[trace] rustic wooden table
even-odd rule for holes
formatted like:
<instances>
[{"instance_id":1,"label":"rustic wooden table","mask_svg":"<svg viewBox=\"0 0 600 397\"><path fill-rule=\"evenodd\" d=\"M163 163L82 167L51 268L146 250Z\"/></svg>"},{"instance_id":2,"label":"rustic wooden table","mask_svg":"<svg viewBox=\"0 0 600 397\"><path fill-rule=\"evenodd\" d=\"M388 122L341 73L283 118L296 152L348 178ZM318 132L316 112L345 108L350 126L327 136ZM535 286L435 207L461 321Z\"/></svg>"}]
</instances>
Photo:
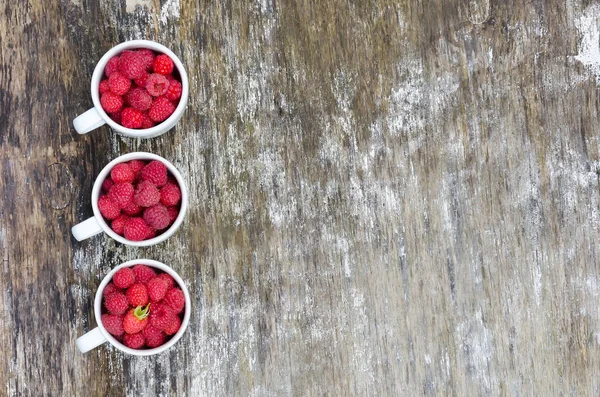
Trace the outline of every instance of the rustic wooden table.
<instances>
[{"instance_id":1,"label":"rustic wooden table","mask_svg":"<svg viewBox=\"0 0 600 397\"><path fill-rule=\"evenodd\" d=\"M0 1L0 193L0 244L3 260L0 284L0 396L155 396L420 396L600 396L600 267L596 245L600 236L600 140L598 87L600 83L600 4L586 0L412 0L318 1L64 0ZM139 37L167 44L183 61L190 75L191 95L184 117L172 132L152 140L124 139L105 126L85 136L76 135L71 120L91 106L89 82L96 61L114 44ZM77 351L74 339L94 327L93 296L102 277L117 264L143 256L168 263L187 280L194 305L189 330L169 353L147 358L130 357L107 345L84 355ZM142 250L123 246L102 235L80 243L71 238L70 227L91 215L90 194L95 176L113 157L140 149L160 154L177 165L190 185L191 204L184 226L164 244Z\"/></svg>"}]
</instances>

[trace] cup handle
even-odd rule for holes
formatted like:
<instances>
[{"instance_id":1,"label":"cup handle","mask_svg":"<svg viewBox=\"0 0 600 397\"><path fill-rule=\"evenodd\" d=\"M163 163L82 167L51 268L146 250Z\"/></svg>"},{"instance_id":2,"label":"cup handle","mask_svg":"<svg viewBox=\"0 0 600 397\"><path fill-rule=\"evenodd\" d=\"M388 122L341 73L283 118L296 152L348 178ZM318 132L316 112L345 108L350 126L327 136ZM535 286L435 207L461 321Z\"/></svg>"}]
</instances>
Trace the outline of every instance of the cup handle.
<instances>
[{"instance_id":1,"label":"cup handle","mask_svg":"<svg viewBox=\"0 0 600 397\"><path fill-rule=\"evenodd\" d=\"M73 124L76 130L80 134L85 134L105 124L106 122L102 117L96 108L92 108L77 117L73 120Z\"/></svg>"},{"instance_id":2,"label":"cup handle","mask_svg":"<svg viewBox=\"0 0 600 397\"><path fill-rule=\"evenodd\" d=\"M93 349L106 342L107 340L101 332L98 327L97 327L80 337L76 340L76 344L81 353L85 353Z\"/></svg>"},{"instance_id":3,"label":"cup handle","mask_svg":"<svg viewBox=\"0 0 600 397\"><path fill-rule=\"evenodd\" d=\"M88 219L72 227L71 231L74 237L79 241L84 240L98 234L104 231L94 216Z\"/></svg>"}]
</instances>

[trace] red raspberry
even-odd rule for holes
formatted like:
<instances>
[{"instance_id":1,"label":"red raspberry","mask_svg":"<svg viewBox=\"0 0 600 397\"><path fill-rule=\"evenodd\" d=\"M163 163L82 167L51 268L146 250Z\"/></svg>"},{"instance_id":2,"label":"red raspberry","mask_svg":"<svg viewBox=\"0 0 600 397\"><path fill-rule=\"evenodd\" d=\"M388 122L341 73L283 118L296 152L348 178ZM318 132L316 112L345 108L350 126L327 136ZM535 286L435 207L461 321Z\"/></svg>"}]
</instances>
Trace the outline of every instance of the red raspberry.
<instances>
[{"instance_id":1,"label":"red raspberry","mask_svg":"<svg viewBox=\"0 0 600 397\"><path fill-rule=\"evenodd\" d=\"M143 113L142 125L142 129L146 129L154 127L156 125L149 116L148 113Z\"/></svg>"},{"instance_id":2,"label":"red raspberry","mask_svg":"<svg viewBox=\"0 0 600 397\"><path fill-rule=\"evenodd\" d=\"M125 332L129 334L134 334L139 332L143 330L146 326L148 322L149 308L149 304L144 307L140 306L135 308L128 311L123 320L123 327Z\"/></svg>"},{"instance_id":3,"label":"red raspberry","mask_svg":"<svg viewBox=\"0 0 600 397\"><path fill-rule=\"evenodd\" d=\"M145 339L142 333L138 332L139 333L132 334L128 334L126 333L123 338L124 344L128 347L132 348L133 349L141 349L145 344Z\"/></svg>"},{"instance_id":4,"label":"red raspberry","mask_svg":"<svg viewBox=\"0 0 600 397\"><path fill-rule=\"evenodd\" d=\"M144 210L143 219L148 225L154 229L159 230L163 229L169 226L170 221L169 214L166 207L160 203L155 205Z\"/></svg>"},{"instance_id":5,"label":"red raspberry","mask_svg":"<svg viewBox=\"0 0 600 397\"><path fill-rule=\"evenodd\" d=\"M101 95L100 101L102 108L108 113L115 113L120 111L123 105L123 98L120 96L111 92L107 92Z\"/></svg>"},{"instance_id":6,"label":"red raspberry","mask_svg":"<svg viewBox=\"0 0 600 397\"><path fill-rule=\"evenodd\" d=\"M146 164L145 161L141 160L131 160L129 163L130 166L135 173L136 174L136 178L141 177L141 173L140 175L141 170L145 167Z\"/></svg>"},{"instance_id":7,"label":"red raspberry","mask_svg":"<svg viewBox=\"0 0 600 397\"><path fill-rule=\"evenodd\" d=\"M145 64L146 71L150 71L152 70L155 57L155 55L153 51L149 49L138 49L137 52L139 57L143 59Z\"/></svg>"},{"instance_id":8,"label":"red raspberry","mask_svg":"<svg viewBox=\"0 0 600 397\"><path fill-rule=\"evenodd\" d=\"M132 51L125 51L120 55L119 64L119 69L121 73L130 79L136 79L140 77L144 74L145 70L145 62L144 58L137 53Z\"/></svg>"},{"instance_id":9,"label":"red raspberry","mask_svg":"<svg viewBox=\"0 0 600 397\"><path fill-rule=\"evenodd\" d=\"M142 124L142 112L133 108L129 107L122 110L122 120L121 124L127 128L136 129L141 128Z\"/></svg>"},{"instance_id":10,"label":"red raspberry","mask_svg":"<svg viewBox=\"0 0 600 397\"><path fill-rule=\"evenodd\" d=\"M161 196L160 200L163 205L168 206L173 206L179 203L181 196L181 191L177 185L170 183L168 183L160 189L160 196Z\"/></svg>"},{"instance_id":11,"label":"red raspberry","mask_svg":"<svg viewBox=\"0 0 600 397\"><path fill-rule=\"evenodd\" d=\"M169 75L165 75L165 76L169 82L170 83L172 83L174 81L179 81L171 74L167 74Z\"/></svg>"},{"instance_id":12,"label":"red raspberry","mask_svg":"<svg viewBox=\"0 0 600 397\"><path fill-rule=\"evenodd\" d=\"M108 177L103 181L102 188L107 193L114 184L114 181L109 177Z\"/></svg>"},{"instance_id":13,"label":"red raspberry","mask_svg":"<svg viewBox=\"0 0 600 397\"><path fill-rule=\"evenodd\" d=\"M173 322L163 330L166 335L172 335L176 334L179 330L181 326L181 319L177 316L175 316Z\"/></svg>"},{"instance_id":14,"label":"red raspberry","mask_svg":"<svg viewBox=\"0 0 600 397\"><path fill-rule=\"evenodd\" d=\"M170 223L173 223L177 218L179 214L179 209L175 206L168 206L167 209L169 213L170 221Z\"/></svg>"},{"instance_id":15,"label":"red raspberry","mask_svg":"<svg viewBox=\"0 0 600 397\"><path fill-rule=\"evenodd\" d=\"M135 174L131 166L127 163L119 163L112 168L110 174L112 180L116 183L133 182L135 178Z\"/></svg>"},{"instance_id":16,"label":"red raspberry","mask_svg":"<svg viewBox=\"0 0 600 397\"><path fill-rule=\"evenodd\" d=\"M100 212L105 219L110 220L117 218L121 214L118 205L111 200L107 195L103 195L98 200L98 208Z\"/></svg>"},{"instance_id":17,"label":"red raspberry","mask_svg":"<svg viewBox=\"0 0 600 397\"><path fill-rule=\"evenodd\" d=\"M102 314L101 319L102 324L107 331L114 336L118 336L123 335L124 331L123 322L123 317L118 315L110 314Z\"/></svg>"},{"instance_id":18,"label":"red raspberry","mask_svg":"<svg viewBox=\"0 0 600 397\"><path fill-rule=\"evenodd\" d=\"M133 199L135 203L143 207L149 207L157 204L160 200L160 193L158 189L151 181L144 180L138 184ZM142 172L142 178L143 176L143 170Z\"/></svg>"},{"instance_id":19,"label":"red raspberry","mask_svg":"<svg viewBox=\"0 0 600 397\"><path fill-rule=\"evenodd\" d=\"M150 95L157 97L164 95L168 91L169 83L165 76L155 73L148 76L145 87Z\"/></svg>"},{"instance_id":20,"label":"red raspberry","mask_svg":"<svg viewBox=\"0 0 600 397\"><path fill-rule=\"evenodd\" d=\"M149 117L156 122L161 122L165 120L171 116L176 109L175 105L171 102L166 98L166 97L162 96L155 99L152 104L148 113Z\"/></svg>"},{"instance_id":21,"label":"red raspberry","mask_svg":"<svg viewBox=\"0 0 600 397\"><path fill-rule=\"evenodd\" d=\"M124 289L128 288L135 283L135 274L130 267L125 267L118 270L114 275L112 281L117 288Z\"/></svg>"},{"instance_id":22,"label":"red raspberry","mask_svg":"<svg viewBox=\"0 0 600 397\"><path fill-rule=\"evenodd\" d=\"M126 182L124 183L115 183L111 188L108 194L110 199L120 208L124 208L128 206L133 199L134 189L131 183Z\"/></svg>"},{"instance_id":23,"label":"red raspberry","mask_svg":"<svg viewBox=\"0 0 600 397\"><path fill-rule=\"evenodd\" d=\"M127 300L131 305L135 307L139 306L143 306L147 304L149 299L147 290L146 285L139 283L133 285L127 290L126 294Z\"/></svg>"},{"instance_id":24,"label":"red raspberry","mask_svg":"<svg viewBox=\"0 0 600 397\"><path fill-rule=\"evenodd\" d=\"M176 321L175 319L177 316L169 306L160 304L153 304L152 309L150 315L150 325L161 330L163 330L168 327L174 322Z\"/></svg>"},{"instance_id":25,"label":"red raspberry","mask_svg":"<svg viewBox=\"0 0 600 397\"><path fill-rule=\"evenodd\" d=\"M102 94L103 94L110 91L110 87L108 81L108 79L103 79L99 85L99 93Z\"/></svg>"},{"instance_id":26,"label":"red raspberry","mask_svg":"<svg viewBox=\"0 0 600 397\"><path fill-rule=\"evenodd\" d=\"M170 101L174 101L178 100L181 96L182 92L182 84L175 80L173 80L169 82L169 86L166 94L165 95Z\"/></svg>"},{"instance_id":27,"label":"red raspberry","mask_svg":"<svg viewBox=\"0 0 600 397\"><path fill-rule=\"evenodd\" d=\"M156 160L153 160L145 166L142 170L142 179L150 182L154 184L158 187L164 186L167 182L168 178L167 169L165 165L161 162Z\"/></svg>"},{"instance_id":28,"label":"red raspberry","mask_svg":"<svg viewBox=\"0 0 600 397\"><path fill-rule=\"evenodd\" d=\"M152 103L152 98L145 89L137 87L131 90L128 94L128 99L129 103L132 107L141 111L145 111L145 110L149 109Z\"/></svg>"},{"instance_id":29,"label":"red raspberry","mask_svg":"<svg viewBox=\"0 0 600 397\"><path fill-rule=\"evenodd\" d=\"M164 298L163 303L167 304L173 309L175 313L180 313L184 311L185 305L185 298L184 294L182 290L178 288L171 288L166 294Z\"/></svg>"},{"instance_id":30,"label":"red raspberry","mask_svg":"<svg viewBox=\"0 0 600 397\"><path fill-rule=\"evenodd\" d=\"M167 283L163 280L157 277L148 282L147 286L148 288L148 293L149 297L152 302L157 302L161 301L164 297L167 291Z\"/></svg>"},{"instance_id":31,"label":"red raspberry","mask_svg":"<svg viewBox=\"0 0 600 397\"><path fill-rule=\"evenodd\" d=\"M116 292L120 292L121 290L116 287L112 282L109 282L105 287L103 291L103 297L107 298L106 297Z\"/></svg>"},{"instance_id":32,"label":"red raspberry","mask_svg":"<svg viewBox=\"0 0 600 397\"><path fill-rule=\"evenodd\" d=\"M155 229L149 228L148 235L147 233L146 239L151 239L155 237L156 237L157 233Z\"/></svg>"},{"instance_id":33,"label":"red raspberry","mask_svg":"<svg viewBox=\"0 0 600 397\"><path fill-rule=\"evenodd\" d=\"M172 276L167 273L162 273L158 276L157 277L163 280L167 283L167 290L173 289L176 283Z\"/></svg>"},{"instance_id":34,"label":"red raspberry","mask_svg":"<svg viewBox=\"0 0 600 397\"><path fill-rule=\"evenodd\" d=\"M136 85L142 88L145 88L147 84L148 79L150 75L149 73L145 72L143 73L141 77L135 79L134 81Z\"/></svg>"},{"instance_id":35,"label":"red raspberry","mask_svg":"<svg viewBox=\"0 0 600 397\"><path fill-rule=\"evenodd\" d=\"M151 267L144 265L137 265L133 267L133 270L135 274L137 282L144 284L146 284L151 280L156 277L156 273L155 272Z\"/></svg>"},{"instance_id":36,"label":"red raspberry","mask_svg":"<svg viewBox=\"0 0 600 397\"><path fill-rule=\"evenodd\" d=\"M129 219L124 228L124 237L129 240L134 241L142 241L146 239L149 232L149 227L143 219L139 217L135 217Z\"/></svg>"},{"instance_id":37,"label":"red raspberry","mask_svg":"<svg viewBox=\"0 0 600 397\"><path fill-rule=\"evenodd\" d=\"M142 332L144 336L145 340L146 346L150 348L154 348L159 346L163 344L165 340L165 334L160 330L150 325L146 326Z\"/></svg>"},{"instance_id":38,"label":"red raspberry","mask_svg":"<svg viewBox=\"0 0 600 397\"><path fill-rule=\"evenodd\" d=\"M114 56L108 61L106 66L105 69L105 74L108 78L113 72L118 71L119 56Z\"/></svg>"},{"instance_id":39,"label":"red raspberry","mask_svg":"<svg viewBox=\"0 0 600 397\"><path fill-rule=\"evenodd\" d=\"M110 118L118 124L121 124L122 116L122 111L118 111L120 112L113 113L109 113Z\"/></svg>"},{"instance_id":40,"label":"red raspberry","mask_svg":"<svg viewBox=\"0 0 600 397\"><path fill-rule=\"evenodd\" d=\"M125 214L131 216L137 215L142 213L143 209L143 208L136 204L135 201L135 195L134 198L128 206L123 208L122 211Z\"/></svg>"},{"instance_id":41,"label":"red raspberry","mask_svg":"<svg viewBox=\"0 0 600 397\"><path fill-rule=\"evenodd\" d=\"M112 314L120 315L125 313L129 307L128 300L124 294L120 292L116 292L105 298L105 306L108 311Z\"/></svg>"},{"instance_id":42,"label":"red raspberry","mask_svg":"<svg viewBox=\"0 0 600 397\"><path fill-rule=\"evenodd\" d=\"M108 79L109 83L110 91L117 95L123 95L127 93L131 86L131 81L120 72L113 72Z\"/></svg>"},{"instance_id":43,"label":"red raspberry","mask_svg":"<svg viewBox=\"0 0 600 397\"><path fill-rule=\"evenodd\" d=\"M115 219L111 222L111 229L117 234L122 236L124 232L124 226L127 221L130 217L124 214L121 214Z\"/></svg>"},{"instance_id":44,"label":"red raspberry","mask_svg":"<svg viewBox=\"0 0 600 397\"><path fill-rule=\"evenodd\" d=\"M163 75L167 75L172 73L174 68L174 62L168 55L162 54L155 57L154 62L153 69L155 73L158 73Z\"/></svg>"}]
</instances>

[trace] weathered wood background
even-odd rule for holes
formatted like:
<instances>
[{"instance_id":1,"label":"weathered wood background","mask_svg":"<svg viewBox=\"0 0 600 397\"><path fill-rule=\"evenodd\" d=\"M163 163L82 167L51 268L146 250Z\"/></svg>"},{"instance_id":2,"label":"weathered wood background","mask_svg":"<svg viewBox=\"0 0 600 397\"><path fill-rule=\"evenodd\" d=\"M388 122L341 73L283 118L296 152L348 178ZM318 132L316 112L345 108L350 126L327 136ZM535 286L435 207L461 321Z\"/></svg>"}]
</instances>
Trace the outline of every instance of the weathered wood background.
<instances>
[{"instance_id":1,"label":"weathered wood background","mask_svg":"<svg viewBox=\"0 0 600 397\"><path fill-rule=\"evenodd\" d=\"M208 396L600 396L600 286L598 244L600 233L600 140L598 87L600 83L600 3L588 0L328 0L198 1L187 0L0 0L0 245L3 261L0 280L0 396L152 396L157 395ZM70 121L91 106L89 82L96 61L114 44L139 37L163 42L182 58L190 76L191 94L188 108L178 127L160 138L141 141L124 138L103 127L86 136L77 136ZM95 326L93 296L101 278L116 264L144 256L168 263L187 280L194 306L189 331L169 353L147 358L129 357L106 345L84 356L76 350L75 339ZM182 229L166 243L147 249L124 247L102 235L78 244L70 235L70 226L91 216L90 194L95 175L115 156L137 150L153 151L176 163L189 183L192 205Z\"/></svg>"}]
</instances>

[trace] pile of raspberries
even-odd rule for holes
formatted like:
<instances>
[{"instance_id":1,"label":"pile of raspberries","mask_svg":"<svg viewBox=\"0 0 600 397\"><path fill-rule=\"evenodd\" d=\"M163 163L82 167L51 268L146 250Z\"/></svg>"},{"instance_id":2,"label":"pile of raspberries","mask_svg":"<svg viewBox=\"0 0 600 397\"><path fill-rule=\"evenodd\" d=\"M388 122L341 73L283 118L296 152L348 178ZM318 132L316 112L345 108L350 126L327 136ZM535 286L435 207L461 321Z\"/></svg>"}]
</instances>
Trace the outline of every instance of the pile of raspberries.
<instances>
[{"instance_id":1,"label":"pile of raspberries","mask_svg":"<svg viewBox=\"0 0 600 397\"><path fill-rule=\"evenodd\" d=\"M100 82L99 89L101 106L113 120L124 127L132 129L148 129L164 121L175 111L182 93L182 85L175 68L173 60L166 54L155 54L151 49L138 49L125 51L109 60L105 68L106 78Z\"/></svg>"},{"instance_id":2,"label":"pile of raspberries","mask_svg":"<svg viewBox=\"0 0 600 397\"><path fill-rule=\"evenodd\" d=\"M178 182L169 173L166 167L162 162L155 160L150 161L136 160L117 164L111 169L110 174L102 183L102 191L97 204L100 212L113 231L131 241L141 241L153 238L167 230L178 217L180 208L181 192Z\"/></svg>"},{"instance_id":3,"label":"pile of raspberries","mask_svg":"<svg viewBox=\"0 0 600 397\"><path fill-rule=\"evenodd\" d=\"M103 306L101 320L104 328L120 342L133 349L155 348L165 343L180 329L183 315L185 311L185 297L183 292L169 274L155 270L151 267L141 264L130 267L125 267L118 270L103 291Z\"/></svg>"}]
</instances>

